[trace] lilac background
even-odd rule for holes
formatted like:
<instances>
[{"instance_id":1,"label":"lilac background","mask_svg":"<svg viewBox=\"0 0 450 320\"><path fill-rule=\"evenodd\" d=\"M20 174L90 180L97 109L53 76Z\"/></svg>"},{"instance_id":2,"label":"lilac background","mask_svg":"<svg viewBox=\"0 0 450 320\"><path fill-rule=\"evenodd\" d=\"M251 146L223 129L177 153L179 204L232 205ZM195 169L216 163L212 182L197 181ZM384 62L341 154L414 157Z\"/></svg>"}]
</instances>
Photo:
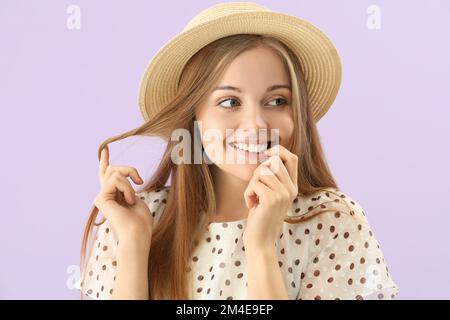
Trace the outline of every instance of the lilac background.
<instances>
[{"instance_id":1,"label":"lilac background","mask_svg":"<svg viewBox=\"0 0 450 320\"><path fill-rule=\"evenodd\" d=\"M164 1L159 4L149 1L0 1L0 107L1 166L0 299L78 299L78 292L70 288L78 266L81 235L93 199L99 190L97 148L102 140L136 127L143 122L137 108L137 90L142 73L149 60L160 47L179 32L194 15L218 1ZM392 276L399 287L401 299L450 299L449 213L448 190L450 154L449 103L450 47L448 39L450 28L450 1L305 0L301 1L258 1L271 9L304 18L323 30L334 42L342 58L343 74L341 91L331 109L318 124L328 161L341 188L363 206L382 248ZM111 164L135 166L146 179L150 176L161 157L164 143L156 138L139 138L113 144L111 148ZM366 27L367 7L373 3L381 7L381 30L371 30ZM68 30L66 8L73 3L81 7L81 30Z\"/></svg>"}]
</instances>

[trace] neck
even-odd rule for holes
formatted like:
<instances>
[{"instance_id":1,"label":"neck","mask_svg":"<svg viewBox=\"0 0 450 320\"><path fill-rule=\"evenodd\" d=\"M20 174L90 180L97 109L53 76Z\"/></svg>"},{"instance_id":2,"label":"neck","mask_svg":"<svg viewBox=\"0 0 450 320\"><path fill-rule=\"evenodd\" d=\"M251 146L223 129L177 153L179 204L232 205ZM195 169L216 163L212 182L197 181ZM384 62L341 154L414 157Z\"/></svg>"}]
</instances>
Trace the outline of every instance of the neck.
<instances>
[{"instance_id":1,"label":"neck","mask_svg":"<svg viewBox=\"0 0 450 320\"><path fill-rule=\"evenodd\" d=\"M216 222L222 222L240 220L246 218L248 214L248 210L245 203L244 196L244 192L248 184L249 183L223 171L214 164L211 169L214 184L216 203L216 212L212 219Z\"/></svg>"}]
</instances>

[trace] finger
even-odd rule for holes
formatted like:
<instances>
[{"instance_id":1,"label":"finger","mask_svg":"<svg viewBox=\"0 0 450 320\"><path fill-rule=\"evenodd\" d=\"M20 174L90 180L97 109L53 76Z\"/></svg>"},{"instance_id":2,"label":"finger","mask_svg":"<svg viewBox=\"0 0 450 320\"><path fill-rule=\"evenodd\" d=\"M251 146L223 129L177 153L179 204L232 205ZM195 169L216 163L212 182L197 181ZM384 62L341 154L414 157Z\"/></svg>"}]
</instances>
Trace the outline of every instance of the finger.
<instances>
[{"instance_id":1,"label":"finger","mask_svg":"<svg viewBox=\"0 0 450 320\"><path fill-rule=\"evenodd\" d=\"M274 191L282 191L286 190L286 188L276 175L269 167L265 166L262 166L256 169L254 174L257 179L263 183L269 188Z\"/></svg>"},{"instance_id":2,"label":"finger","mask_svg":"<svg viewBox=\"0 0 450 320\"><path fill-rule=\"evenodd\" d=\"M126 202L131 205L134 205L135 201L135 192L131 185L131 183L124 177L120 175L116 174L116 175L111 176L108 182L113 184L116 188L118 190L122 192L123 192Z\"/></svg>"},{"instance_id":3,"label":"finger","mask_svg":"<svg viewBox=\"0 0 450 320\"><path fill-rule=\"evenodd\" d=\"M115 167L124 177L130 176L134 183L139 184L143 183L143 180L139 174L136 168L132 167L125 167L117 166Z\"/></svg>"},{"instance_id":4,"label":"finger","mask_svg":"<svg viewBox=\"0 0 450 320\"><path fill-rule=\"evenodd\" d=\"M297 185L298 173L298 156L292 153L283 146L279 144L277 144L277 145L271 148L264 151L264 154L269 155L278 155L281 159L283 163L284 163L289 174L293 181L294 185Z\"/></svg>"},{"instance_id":5,"label":"finger","mask_svg":"<svg viewBox=\"0 0 450 320\"><path fill-rule=\"evenodd\" d=\"M258 199L265 198L266 196L271 190L265 185L256 178L252 178L249 183L244 193L244 198L248 209L251 209L257 203Z\"/></svg>"},{"instance_id":6,"label":"finger","mask_svg":"<svg viewBox=\"0 0 450 320\"><path fill-rule=\"evenodd\" d=\"M276 176L287 189L292 189L293 191L295 187L294 183L280 157L276 155L272 156L270 156L269 159L262 163L261 165L266 166L273 172L274 172ZM275 168L276 170L273 169Z\"/></svg>"},{"instance_id":7,"label":"finger","mask_svg":"<svg viewBox=\"0 0 450 320\"><path fill-rule=\"evenodd\" d=\"M126 178L126 177L130 176L130 177L136 185L137 184L142 184L143 180L140 176L136 168L124 166L109 166L106 173L105 177L109 177L116 172L117 172Z\"/></svg>"},{"instance_id":8,"label":"finger","mask_svg":"<svg viewBox=\"0 0 450 320\"><path fill-rule=\"evenodd\" d=\"M107 144L102 150L101 152L99 170L99 177L100 181L102 181L104 177L106 170L109 165L109 150Z\"/></svg>"}]
</instances>

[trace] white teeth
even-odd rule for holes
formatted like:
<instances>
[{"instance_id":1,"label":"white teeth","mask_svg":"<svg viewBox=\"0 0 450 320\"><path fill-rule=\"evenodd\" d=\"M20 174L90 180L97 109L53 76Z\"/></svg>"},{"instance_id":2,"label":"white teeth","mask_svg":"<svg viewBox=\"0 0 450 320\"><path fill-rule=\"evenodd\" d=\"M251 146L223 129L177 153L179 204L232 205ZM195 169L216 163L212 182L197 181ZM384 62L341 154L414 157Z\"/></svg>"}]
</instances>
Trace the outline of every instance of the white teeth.
<instances>
[{"instance_id":1,"label":"white teeth","mask_svg":"<svg viewBox=\"0 0 450 320\"><path fill-rule=\"evenodd\" d=\"M257 152L259 153L267 149L267 144L257 144L259 145L251 144L246 144L240 143L236 144L236 142L233 146L238 149L251 152Z\"/></svg>"}]
</instances>

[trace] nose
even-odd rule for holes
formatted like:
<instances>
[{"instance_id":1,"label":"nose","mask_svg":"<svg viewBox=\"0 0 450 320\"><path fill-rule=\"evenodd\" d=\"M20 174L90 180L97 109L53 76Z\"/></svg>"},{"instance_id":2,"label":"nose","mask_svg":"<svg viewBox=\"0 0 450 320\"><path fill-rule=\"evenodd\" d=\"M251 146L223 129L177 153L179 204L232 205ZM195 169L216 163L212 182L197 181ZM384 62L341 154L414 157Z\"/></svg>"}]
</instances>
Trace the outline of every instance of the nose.
<instances>
[{"instance_id":1,"label":"nose","mask_svg":"<svg viewBox=\"0 0 450 320\"><path fill-rule=\"evenodd\" d=\"M259 134L266 138L268 126L268 120L265 114L262 106L255 102L243 107L245 111L242 116L240 123L240 129L246 133L251 133L255 134L257 139L259 139Z\"/></svg>"}]
</instances>

